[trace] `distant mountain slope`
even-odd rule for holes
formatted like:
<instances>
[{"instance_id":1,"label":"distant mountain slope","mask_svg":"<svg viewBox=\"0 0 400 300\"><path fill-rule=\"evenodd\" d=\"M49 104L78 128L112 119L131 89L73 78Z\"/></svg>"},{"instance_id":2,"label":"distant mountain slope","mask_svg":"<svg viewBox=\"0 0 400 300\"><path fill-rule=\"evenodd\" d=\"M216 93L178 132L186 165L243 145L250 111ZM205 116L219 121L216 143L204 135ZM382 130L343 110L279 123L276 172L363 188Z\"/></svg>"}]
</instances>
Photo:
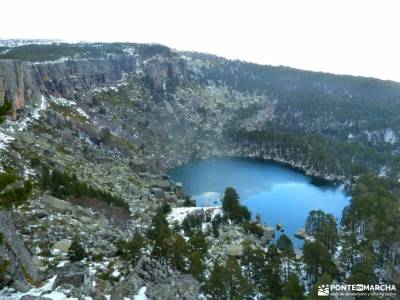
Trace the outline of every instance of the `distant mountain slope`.
<instances>
[{"instance_id":1,"label":"distant mountain slope","mask_svg":"<svg viewBox=\"0 0 400 300\"><path fill-rule=\"evenodd\" d=\"M400 126L397 113L400 109L400 83L368 78L336 75L299 70L286 67L275 67L228 60L212 55L189 52L177 52L164 46L123 43L85 43L77 44L56 43L43 45L30 44L13 47L0 56L0 104L7 100L13 102L14 118L25 103L39 103L41 94L59 96L76 100L76 92L84 92L94 87L111 85L122 78L123 74L136 74L142 85L148 88L155 105L169 103L172 107L174 119L183 112L175 111L173 103L184 94L195 102L190 101L184 105L196 105L201 110L195 112L198 120L203 119L205 128L213 122L212 118L218 118L227 144L240 140L246 140L246 146L241 142L237 149L237 155L248 155L247 151L256 151L254 155L287 161L295 160L294 165L315 165L317 158L321 161L314 169L318 173L342 175L356 174L362 168L397 176ZM208 100L220 103L218 108L207 107ZM275 148L271 144L286 148L286 154ZM187 151L201 155L201 149ZM210 112L216 109L219 114L215 116ZM266 138L274 140L264 144ZM243 99L235 102L235 96ZM285 141L291 138L291 146ZM292 134L300 139L292 139ZM276 132L282 133L277 137Z\"/></svg>"}]
</instances>

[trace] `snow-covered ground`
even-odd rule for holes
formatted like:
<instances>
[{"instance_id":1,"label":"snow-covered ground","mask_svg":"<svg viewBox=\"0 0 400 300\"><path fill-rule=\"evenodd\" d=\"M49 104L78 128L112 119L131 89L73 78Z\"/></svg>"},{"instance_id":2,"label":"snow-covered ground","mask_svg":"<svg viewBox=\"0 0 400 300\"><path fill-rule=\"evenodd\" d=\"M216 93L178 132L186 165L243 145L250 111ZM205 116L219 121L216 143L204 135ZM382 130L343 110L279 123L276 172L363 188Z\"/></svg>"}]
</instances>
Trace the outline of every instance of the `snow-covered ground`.
<instances>
[{"instance_id":1,"label":"snow-covered ground","mask_svg":"<svg viewBox=\"0 0 400 300\"><path fill-rule=\"evenodd\" d=\"M39 106L35 106L30 113L19 120L15 121L7 121L6 126L7 124L7 128L10 132L14 132L15 130L19 131L23 131L27 129L29 125L40 118L41 114L42 111L46 110L49 104L47 100L42 94L41 98L41 102Z\"/></svg>"},{"instance_id":2,"label":"snow-covered ground","mask_svg":"<svg viewBox=\"0 0 400 300\"><path fill-rule=\"evenodd\" d=\"M74 108L77 113L82 116L88 119L90 119L89 115L81 108L79 107L77 107L77 103L71 100L59 97L52 97L54 96L50 97L50 101L58 105L60 105L66 107Z\"/></svg>"},{"instance_id":3,"label":"snow-covered ground","mask_svg":"<svg viewBox=\"0 0 400 300\"><path fill-rule=\"evenodd\" d=\"M147 289L145 286L141 288L140 289L137 295L134 296L134 300L146 300L148 299L146 295L145 294Z\"/></svg>"},{"instance_id":4,"label":"snow-covered ground","mask_svg":"<svg viewBox=\"0 0 400 300\"><path fill-rule=\"evenodd\" d=\"M182 222L188 214L191 214L195 212L199 212L201 211L210 213L212 218L218 214L222 215L222 211L221 207L181 207L173 208L171 212L167 215L167 220L170 224L175 223L182 223Z\"/></svg>"},{"instance_id":5,"label":"snow-covered ground","mask_svg":"<svg viewBox=\"0 0 400 300\"><path fill-rule=\"evenodd\" d=\"M388 128L384 130L384 140L386 143L390 143L393 144L397 142L397 138L396 133L390 128Z\"/></svg>"},{"instance_id":6,"label":"snow-covered ground","mask_svg":"<svg viewBox=\"0 0 400 300\"><path fill-rule=\"evenodd\" d=\"M18 300L27 295L32 296L42 296L50 299L57 300L79 300L76 298L67 297L62 291L56 290L52 291L52 287L57 276L54 276L48 280L43 286L37 288L33 288L27 292L23 293L24 292L17 292L12 289L6 288L0 291L0 299L5 300Z\"/></svg>"},{"instance_id":7,"label":"snow-covered ground","mask_svg":"<svg viewBox=\"0 0 400 300\"><path fill-rule=\"evenodd\" d=\"M0 150L1 150L5 149L8 144L15 139L15 138L4 133L0 131Z\"/></svg>"}]
</instances>

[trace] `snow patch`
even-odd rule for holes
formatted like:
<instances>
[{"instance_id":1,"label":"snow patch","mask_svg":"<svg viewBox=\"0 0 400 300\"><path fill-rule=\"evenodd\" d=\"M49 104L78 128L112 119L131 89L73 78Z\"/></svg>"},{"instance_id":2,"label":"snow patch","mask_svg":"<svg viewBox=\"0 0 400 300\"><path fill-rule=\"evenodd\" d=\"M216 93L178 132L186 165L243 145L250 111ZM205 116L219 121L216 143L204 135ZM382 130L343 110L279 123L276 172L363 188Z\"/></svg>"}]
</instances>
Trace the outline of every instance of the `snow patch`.
<instances>
[{"instance_id":1,"label":"snow patch","mask_svg":"<svg viewBox=\"0 0 400 300\"><path fill-rule=\"evenodd\" d=\"M51 290L57 275L56 275L51 278L42 286L37 288L33 288L27 292L23 293L24 292L16 292L14 289L6 288L0 291L0 299L9 300L18 300L27 295L32 296L43 296L55 300L74 300L78 298L71 298L66 296L65 294L58 290Z\"/></svg>"},{"instance_id":2,"label":"snow patch","mask_svg":"<svg viewBox=\"0 0 400 300\"><path fill-rule=\"evenodd\" d=\"M68 107L72 107L76 106L76 102L74 102L74 101L59 97L55 97L53 96L49 99L54 103L63 106Z\"/></svg>"},{"instance_id":3,"label":"snow patch","mask_svg":"<svg viewBox=\"0 0 400 300\"><path fill-rule=\"evenodd\" d=\"M5 149L8 144L14 140L15 140L15 138L3 133L0 130L0 150L1 150Z\"/></svg>"},{"instance_id":4,"label":"snow patch","mask_svg":"<svg viewBox=\"0 0 400 300\"><path fill-rule=\"evenodd\" d=\"M81 108L77 107L77 103L71 100L59 97L51 97L50 100L54 103L58 105L71 108L75 108L76 112L80 115L88 119L90 119L89 115Z\"/></svg>"},{"instance_id":5,"label":"snow patch","mask_svg":"<svg viewBox=\"0 0 400 300\"><path fill-rule=\"evenodd\" d=\"M188 214L191 214L195 212L208 212L210 213L212 218L213 218L218 214L222 214L222 211L220 207L216 206L214 207L183 207L173 208L171 212L169 213L167 217L167 221L171 224L176 222L180 224L185 219Z\"/></svg>"},{"instance_id":6,"label":"snow patch","mask_svg":"<svg viewBox=\"0 0 400 300\"><path fill-rule=\"evenodd\" d=\"M42 95L41 98L41 102L39 106L34 107L32 111L26 116L21 119L22 120L13 121L9 121L8 123L9 127L8 129L12 132L14 132L14 128L18 131L23 131L27 129L29 125L40 118L41 114L41 112L48 108L48 102L46 98Z\"/></svg>"},{"instance_id":7,"label":"snow patch","mask_svg":"<svg viewBox=\"0 0 400 300\"><path fill-rule=\"evenodd\" d=\"M397 137L395 133L391 128L386 128L384 132L384 141L387 143L393 144L396 143L397 139Z\"/></svg>"},{"instance_id":8,"label":"snow patch","mask_svg":"<svg viewBox=\"0 0 400 300\"><path fill-rule=\"evenodd\" d=\"M148 299L146 295L145 294L147 289L145 285L144 287L141 287L137 295L134 296L134 300L146 300Z\"/></svg>"},{"instance_id":9,"label":"snow patch","mask_svg":"<svg viewBox=\"0 0 400 300\"><path fill-rule=\"evenodd\" d=\"M120 276L120 272L118 270L114 270L111 275L112 277L117 278Z\"/></svg>"},{"instance_id":10,"label":"snow patch","mask_svg":"<svg viewBox=\"0 0 400 300\"><path fill-rule=\"evenodd\" d=\"M84 109L78 108L75 110L82 116L88 119L90 119L89 115L84 111L82 110Z\"/></svg>"},{"instance_id":11,"label":"snow patch","mask_svg":"<svg viewBox=\"0 0 400 300\"><path fill-rule=\"evenodd\" d=\"M57 268L60 268L65 266L65 264L69 261L62 261L58 263Z\"/></svg>"}]
</instances>

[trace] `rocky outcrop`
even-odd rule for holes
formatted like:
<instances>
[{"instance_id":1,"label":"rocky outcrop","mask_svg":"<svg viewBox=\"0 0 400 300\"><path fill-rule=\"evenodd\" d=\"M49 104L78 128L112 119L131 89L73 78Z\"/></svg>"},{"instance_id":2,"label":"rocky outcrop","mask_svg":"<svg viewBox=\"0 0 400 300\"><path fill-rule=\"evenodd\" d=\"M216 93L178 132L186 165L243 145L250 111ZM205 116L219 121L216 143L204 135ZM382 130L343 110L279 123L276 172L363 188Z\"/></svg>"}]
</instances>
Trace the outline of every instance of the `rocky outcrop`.
<instances>
[{"instance_id":1,"label":"rocky outcrop","mask_svg":"<svg viewBox=\"0 0 400 300\"><path fill-rule=\"evenodd\" d=\"M145 63L145 72L149 77L152 81L154 88L159 89L166 89L168 84L172 85L183 81L187 77L185 65L183 61L175 61L168 59L163 59L157 58Z\"/></svg>"},{"instance_id":2,"label":"rocky outcrop","mask_svg":"<svg viewBox=\"0 0 400 300\"><path fill-rule=\"evenodd\" d=\"M97 85L110 85L122 78L123 74L136 71L137 62L137 58L132 56L121 56L112 58L80 60L69 60L60 62L36 64L35 67L37 71L38 80L43 81L45 92L57 96L61 96L65 98L73 98L75 91L84 90Z\"/></svg>"},{"instance_id":3,"label":"rocky outcrop","mask_svg":"<svg viewBox=\"0 0 400 300\"><path fill-rule=\"evenodd\" d=\"M198 299L200 284L194 277L188 274L183 274L174 270L154 259L147 257L142 257L139 261L129 277L124 280L117 286L113 289L111 296L111 300L118 300L127 297L131 298L138 293L141 287L146 287L146 294L149 299Z\"/></svg>"},{"instance_id":4,"label":"rocky outcrop","mask_svg":"<svg viewBox=\"0 0 400 300\"><path fill-rule=\"evenodd\" d=\"M20 282L22 287L27 282L31 283L36 282L40 279L39 272L30 254L25 247L23 242L20 239L17 234L10 217L9 212L5 211L0 211L0 231L4 238L3 245L0 245L0 259L10 262L6 272L6 277L12 279L17 282Z\"/></svg>"},{"instance_id":5,"label":"rocky outcrop","mask_svg":"<svg viewBox=\"0 0 400 300\"><path fill-rule=\"evenodd\" d=\"M35 66L26 62L11 60L0 60L0 106L6 101L11 101L13 104L13 119L16 119L16 111L24 106L27 101L31 101L33 104L38 102L40 99L41 87L35 72Z\"/></svg>"},{"instance_id":6,"label":"rocky outcrop","mask_svg":"<svg viewBox=\"0 0 400 300\"><path fill-rule=\"evenodd\" d=\"M132 56L128 57L120 57L99 59L77 60L69 60L57 62L39 63L36 64L17 60L0 60L0 106L6 101L12 102L13 106L12 118L15 120L17 116L16 114L19 109L23 108L26 103L35 104L39 103L41 94L49 94L66 98L73 98L75 91L83 90L98 85L104 85L111 84L122 78L123 74L136 71L137 62L137 58Z\"/></svg>"},{"instance_id":7,"label":"rocky outcrop","mask_svg":"<svg viewBox=\"0 0 400 300\"><path fill-rule=\"evenodd\" d=\"M107 86L111 85L122 78L124 74L135 72L144 72L155 89L164 89L172 87L186 78L186 68L184 62L171 58L156 57L143 63L138 56L114 56L94 59L56 61L52 62L33 63L16 60L0 60L0 106L6 101L11 101L13 105L12 119L15 120L19 109L23 108L27 102L34 105L40 103L40 98L41 94L47 94L59 97L70 99L74 98L74 93L85 90L95 86Z\"/></svg>"},{"instance_id":8,"label":"rocky outcrop","mask_svg":"<svg viewBox=\"0 0 400 300\"><path fill-rule=\"evenodd\" d=\"M301 228L297 230L294 234L295 237L299 239L303 240L307 238L306 230L303 228Z\"/></svg>"}]
</instances>

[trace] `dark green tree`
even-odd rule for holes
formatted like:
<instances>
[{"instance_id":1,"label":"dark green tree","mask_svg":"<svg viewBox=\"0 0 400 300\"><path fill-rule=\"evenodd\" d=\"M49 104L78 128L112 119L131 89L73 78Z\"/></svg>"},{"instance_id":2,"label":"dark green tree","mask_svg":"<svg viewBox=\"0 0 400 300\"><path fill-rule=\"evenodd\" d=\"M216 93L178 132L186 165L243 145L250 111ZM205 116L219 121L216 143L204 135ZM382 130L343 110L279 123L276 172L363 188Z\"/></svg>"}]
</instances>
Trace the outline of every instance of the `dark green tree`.
<instances>
[{"instance_id":1,"label":"dark green tree","mask_svg":"<svg viewBox=\"0 0 400 300\"><path fill-rule=\"evenodd\" d=\"M70 247L68 251L68 257L71 262L81 261L86 255L85 249L84 248L81 243L79 238L78 237L74 237L71 243Z\"/></svg>"},{"instance_id":2,"label":"dark green tree","mask_svg":"<svg viewBox=\"0 0 400 300\"><path fill-rule=\"evenodd\" d=\"M140 233L136 232L135 232L130 240L126 241L122 240L118 241L117 244L118 254L122 256L124 259L128 260L134 265L136 264L142 253L141 252L145 245L145 239Z\"/></svg>"},{"instance_id":3,"label":"dark green tree","mask_svg":"<svg viewBox=\"0 0 400 300\"><path fill-rule=\"evenodd\" d=\"M332 255L335 251L339 239L336 221L334 216L331 214L327 214L320 210L314 210L309 213L306 223L306 234L315 238L323 244L330 252Z\"/></svg>"},{"instance_id":4,"label":"dark green tree","mask_svg":"<svg viewBox=\"0 0 400 300\"><path fill-rule=\"evenodd\" d=\"M281 261L279 253L275 245L271 244L268 248L266 255L266 265L264 271L264 276L262 280L264 283L264 291L269 297L273 299L277 299L282 296L282 292L281 267Z\"/></svg>"},{"instance_id":5,"label":"dark green tree","mask_svg":"<svg viewBox=\"0 0 400 300\"><path fill-rule=\"evenodd\" d=\"M197 251L202 255L204 256L207 252L209 247L209 243L207 242L205 234L200 230L196 230L190 237L189 242L190 246L193 250Z\"/></svg>"},{"instance_id":6,"label":"dark green tree","mask_svg":"<svg viewBox=\"0 0 400 300\"><path fill-rule=\"evenodd\" d=\"M224 196L222 200L222 209L224 213L224 217L233 221L240 224L244 221L249 221L251 217L251 214L247 208L247 207L240 205L239 198L239 197L234 188L230 187L228 187L225 191Z\"/></svg>"},{"instance_id":7,"label":"dark green tree","mask_svg":"<svg viewBox=\"0 0 400 300\"><path fill-rule=\"evenodd\" d=\"M167 240L171 237L171 232L163 210L162 208L158 209L156 215L152 218L152 223L148 231L148 238L154 241L153 250L153 255L157 257L163 258L166 260L168 256L168 245Z\"/></svg>"},{"instance_id":8,"label":"dark green tree","mask_svg":"<svg viewBox=\"0 0 400 300\"><path fill-rule=\"evenodd\" d=\"M205 293L211 297L211 299L219 300L220 299L228 299L227 286L227 274L226 270L224 266L217 262L215 262L212 270L210 275L203 288Z\"/></svg>"},{"instance_id":9,"label":"dark green tree","mask_svg":"<svg viewBox=\"0 0 400 300\"><path fill-rule=\"evenodd\" d=\"M177 234L174 234L167 242L169 246L168 253L168 254L172 266L176 269L181 272L185 272L186 269L185 264L185 258L187 257L188 253L188 248L187 244L185 240L181 235Z\"/></svg>"},{"instance_id":10,"label":"dark green tree","mask_svg":"<svg viewBox=\"0 0 400 300\"><path fill-rule=\"evenodd\" d=\"M289 276L293 267L293 261L296 257L294 252L293 245L292 241L284 234L282 234L277 241L276 246L278 250L280 253L281 258L282 270L285 283L289 280Z\"/></svg>"},{"instance_id":11,"label":"dark green tree","mask_svg":"<svg viewBox=\"0 0 400 300\"><path fill-rule=\"evenodd\" d=\"M336 266L332 260L331 255L328 249L319 241L311 242L306 241L303 248L303 260L306 265L308 280L311 285L314 285L324 273L329 275L333 278L337 278L338 271Z\"/></svg>"},{"instance_id":12,"label":"dark green tree","mask_svg":"<svg viewBox=\"0 0 400 300\"><path fill-rule=\"evenodd\" d=\"M202 256L198 251L192 251L189 256L190 264L190 270L189 268L190 274L191 274L197 279L200 281L203 281L204 279L204 275L205 267Z\"/></svg>"},{"instance_id":13,"label":"dark green tree","mask_svg":"<svg viewBox=\"0 0 400 300\"><path fill-rule=\"evenodd\" d=\"M252 243L248 242L242 242L243 250L243 255L241 259L241 263L245 270L245 274L247 278L251 279L254 286L261 286L261 279L263 278L266 261L265 263L265 252L258 246Z\"/></svg>"},{"instance_id":14,"label":"dark green tree","mask_svg":"<svg viewBox=\"0 0 400 300\"><path fill-rule=\"evenodd\" d=\"M304 288L301 284L297 275L291 272L286 283L284 284L283 289L283 294L286 298L300 300L305 298L304 295Z\"/></svg>"}]
</instances>

